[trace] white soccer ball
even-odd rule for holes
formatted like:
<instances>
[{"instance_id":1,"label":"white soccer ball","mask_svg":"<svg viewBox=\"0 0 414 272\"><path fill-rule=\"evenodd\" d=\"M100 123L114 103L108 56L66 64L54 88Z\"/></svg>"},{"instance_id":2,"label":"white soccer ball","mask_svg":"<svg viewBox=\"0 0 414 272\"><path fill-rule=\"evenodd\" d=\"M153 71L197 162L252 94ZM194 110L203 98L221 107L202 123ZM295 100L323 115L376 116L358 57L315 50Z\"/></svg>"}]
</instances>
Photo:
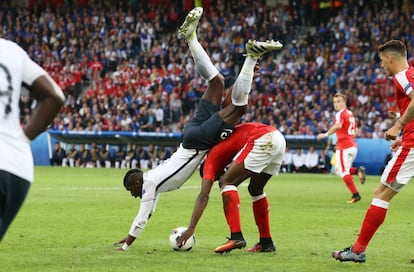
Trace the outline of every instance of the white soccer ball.
<instances>
[{"instance_id":1,"label":"white soccer ball","mask_svg":"<svg viewBox=\"0 0 414 272\"><path fill-rule=\"evenodd\" d=\"M178 238L179 237L180 237L182 233L186 231L188 229L185 227L178 227L174 229L173 229L171 233L170 232L169 240L170 246L176 251L188 251L192 249L194 247L195 243L195 237L194 233L181 247L177 246L176 242Z\"/></svg>"}]
</instances>

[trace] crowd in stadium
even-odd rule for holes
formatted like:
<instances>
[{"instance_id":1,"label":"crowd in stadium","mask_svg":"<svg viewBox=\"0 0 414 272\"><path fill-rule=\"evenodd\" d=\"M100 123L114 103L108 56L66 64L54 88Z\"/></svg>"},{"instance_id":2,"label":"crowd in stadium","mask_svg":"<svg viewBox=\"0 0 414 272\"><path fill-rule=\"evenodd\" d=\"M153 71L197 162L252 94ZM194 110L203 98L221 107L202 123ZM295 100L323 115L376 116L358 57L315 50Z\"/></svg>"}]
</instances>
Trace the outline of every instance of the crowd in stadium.
<instances>
[{"instance_id":1,"label":"crowd in stadium","mask_svg":"<svg viewBox=\"0 0 414 272\"><path fill-rule=\"evenodd\" d=\"M254 79L249 110L242 120L263 122L277 127L283 134L314 135L327 129L332 124L335 111L332 106L332 97L337 91L347 95L349 108L357 118L360 138L381 138L392 121L389 112L395 111L392 83L385 75L380 66L376 51L379 44L397 35L405 41L410 53L414 45L414 7L406 1L291 1L284 5L267 6L265 1L239 1L210 0L204 2L205 14L201 22L198 37L220 71L225 76L227 88L231 85L240 68L245 50L245 42L249 39L265 40L270 39L280 40L285 46L281 52L271 54L260 61L260 76ZM181 1L150 1L145 4L139 1L56 1L30 1L30 7L17 6L14 1L1 1L0 6L0 35L21 45L31 57L49 72L65 92L66 104L51 129L78 131L164 131L181 132L184 124L190 119L206 85L195 70L193 61L184 41L179 38L176 31L187 11ZM34 104L28 96L21 96L21 121L24 126ZM320 2L335 2L338 6L314 6ZM49 3L38 7L36 2Z\"/></svg>"}]
</instances>

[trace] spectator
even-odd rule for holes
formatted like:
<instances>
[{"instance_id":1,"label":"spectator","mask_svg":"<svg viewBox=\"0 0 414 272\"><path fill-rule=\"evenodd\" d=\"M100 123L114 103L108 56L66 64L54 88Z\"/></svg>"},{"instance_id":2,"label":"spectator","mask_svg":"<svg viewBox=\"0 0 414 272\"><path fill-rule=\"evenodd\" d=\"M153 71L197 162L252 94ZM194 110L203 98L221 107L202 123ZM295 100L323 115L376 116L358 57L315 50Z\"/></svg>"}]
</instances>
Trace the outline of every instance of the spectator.
<instances>
[{"instance_id":1,"label":"spectator","mask_svg":"<svg viewBox=\"0 0 414 272\"><path fill-rule=\"evenodd\" d=\"M296 152L293 154L292 159L294 168L294 172L298 173L307 171L306 170L305 159L306 157L304 153L303 154L303 149L296 149Z\"/></svg>"},{"instance_id":2,"label":"spectator","mask_svg":"<svg viewBox=\"0 0 414 272\"><path fill-rule=\"evenodd\" d=\"M166 147L162 145L162 146L159 147L158 158L159 156L159 163L161 163L166 160L169 159L172 153L171 149Z\"/></svg>"},{"instance_id":3,"label":"spectator","mask_svg":"<svg viewBox=\"0 0 414 272\"><path fill-rule=\"evenodd\" d=\"M326 154L325 150L321 150L319 154L318 161L317 172L320 173L329 173L331 170L331 158Z\"/></svg>"},{"instance_id":4,"label":"spectator","mask_svg":"<svg viewBox=\"0 0 414 272\"><path fill-rule=\"evenodd\" d=\"M135 151L134 160L135 158L136 164L140 169L144 170L149 169L150 159L150 157L147 151L141 146L143 145L137 145Z\"/></svg>"},{"instance_id":5,"label":"spectator","mask_svg":"<svg viewBox=\"0 0 414 272\"><path fill-rule=\"evenodd\" d=\"M135 152L132 144L129 144L127 147L127 152L126 150L125 156L121 163L121 168L136 168L136 162L133 161Z\"/></svg>"},{"instance_id":6,"label":"spectator","mask_svg":"<svg viewBox=\"0 0 414 272\"><path fill-rule=\"evenodd\" d=\"M99 159L99 152L100 152L99 148L95 142L92 142L90 149L89 148L90 156L91 156L90 159L91 160L90 165L92 167L97 167L97 166Z\"/></svg>"},{"instance_id":7,"label":"spectator","mask_svg":"<svg viewBox=\"0 0 414 272\"><path fill-rule=\"evenodd\" d=\"M80 144L79 148L79 152L77 154L77 158L76 156L75 163L76 167L89 168L95 167L91 159L91 154L89 150L87 149L85 144Z\"/></svg>"},{"instance_id":8,"label":"spectator","mask_svg":"<svg viewBox=\"0 0 414 272\"><path fill-rule=\"evenodd\" d=\"M53 152L52 157L50 160L50 164L53 166L62 166L62 162L65 157L66 157L66 153L64 149L62 148L60 143L58 142L56 142L54 146L55 147Z\"/></svg>"},{"instance_id":9,"label":"spectator","mask_svg":"<svg viewBox=\"0 0 414 272\"><path fill-rule=\"evenodd\" d=\"M319 156L317 152L315 150L313 146L310 146L306 155L305 156L305 165L306 169L305 170L306 172L315 173L317 172L317 169L319 160Z\"/></svg>"},{"instance_id":10,"label":"spectator","mask_svg":"<svg viewBox=\"0 0 414 272\"><path fill-rule=\"evenodd\" d=\"M98 156L97 167L101 167L110 168L111 166L111 160L110 155L106 147L104 146L102 146L99 151Z\"/></svg>"},{"instance_id":11,"label":"spectator","mask_svg":"<svg viewBox=\"0 0 414 272\"><path fill-rule=\"evenodd\" d=\"M149 144L148 147L148 155L150 159L150 162L148 167L151 169L155 168L158 164L159 162L158 151L158 147L153 145L154 144Z\"/></svg>"},{"instance_id":12,"label":"spectator","mask_svg":"<svg viewBox=\"0 0 414 272\"><path fill-rule=\"evenodd\" d=\"M283 155L283 158L281 166L281 171L285 173L291 173L293 169L293 156L288 147L286 145L285 151Z\"/></svg>"},{"instance_id":13,"label":"spectator","mask_svg":"<svg viewBox=\"0 0 414 272\"><path fill-rule=\"evenodd\" d=\"M254 1L249 0L245 6L242 2L226 6L219 12L230 16L210 16L202 20L211 28L208 32L217 34L217 43L224 46L217 47L211 34L200 35L201 43L206 43L216 59L214 65L230 64L223 69L232 75L237 74L242 60L240 52L244 40L251 38L252 33L258 37L264 36L268 38L277 37L287 45L278 65L263 59L263 76L255 81L254 92L265 97L266 111L255 111L260 105L253 104L249 113L251 120L268 122L271 118L282 133L316 135L315 123L321 132L329 127L333 110L330 102L335 91L350 95L349 107L362 121L364 112L370 112L373 106L379 114L372 117L359 137L380 137L374 126L382 118L386 120L381 100L391 105L395 99L390 81L374 60L377 56L375 49L377 41L385 39L388 32L381 32L380 29L392 29L409 22L407 29L413 24L409 13L402 9L403 0L390 5L385 1L379 1L375 9L369 1L357 5L353 2L330 10L325 24L315 20L300 20L301 11L291 2L288 7L278 3L276 8L270 8L264 4L258 17ZM198 80L191 82L195 72L193 63L184 46L171 32L176 30L177 16L169 17L170 9L151 9L144 5L131 6L130 23L125 23L124 13L112 11L121 7L123 1L113 3L113 8L94 6L94 23L89 23L91 16L86 16L89 7L79 6L75 9L49 9L46 14L43 9L29 10L35 19L30 21L25 8L16 8L14 1L9 5L3 7L4 13L13 10L13 19L5 21L0 27L9 30L5 33L27 48L30 56L39 61L44 67L75 99L67 99L66 109L59 114L58 119L64 119L70 114L75 115L83 101L84 89L88 89L87 96L88 107L92 110L94 99L110 101L102 110L102 120L109 120L112 106L120 100L125 100L128 108L148 106L152 110L158 102L164 110L164 124L175 132L181 132L183 116L194 112L199 94L193 91L192 84L204 84ZM158 128L159 116L152 114L142 114L145 119L129 124L130 130L137 131L140 124L145 125L141 130L155 132ZM87 130L87 119L83 114L80 123L72 121L57 129ZM302 115L288 116L291 109L300 107L315 111L315 116L306 116L305 120L301 120ZM68 28L55 27L53 31L37 31L39 21L54 26L56 21ZM22 105L21 116L22 123L26 123L32 101L25 101ZM413 32L405 31L405 38L410 48L414 46ZM104 124L104 130L120 130L120 121L113 124ZM146 33L144 48L141 50L140 32ZM375 20L379 16L392 16L395 20ZM385 130L391 125L385 120L379 131ZM257 29L249 24L253 19L262 27ZM34 26L21 31L16 25ZM319 7L308 4L309 10L317 11ZM315 33L305 30L309 24L315 29ZM376 98L371 101L366 100L367 95ZM148 57L144 52L151 52L154 57ZM243 25L233 18L242 18ZM93 46L89 46L85 41L93 41ZM211 4L212 12L216 12L216 7ZM156 75L157 80L152 80L150 75ZM303 128L296 123L305 123ZM120 36L126 41L118 41ZM349 10L355 10L356 16ZM305 33L300 36L293 33ZM279 112L273 113L276 108Z\"/></svg>"},{"instance_id":14,"label":"spectator","mask_svg":"<svg viewBox=\"0 0 414 272\"><path fill-rule=\"evenodd\" d=\"M78 156L78 151L75 146L76 145L72 143L67 153L66 157L62 159L62 167L65 167L69 164L70 167L74 167L75 165L75 161Z\"/></svg>"},{"instance_id":15,"label":"spectator","mask_svg":"<svg viewBox=\"0 0 414 272\"><path fill-rule=\"evenodd\" d=\"M122 163L123 162L125 158L125 154L126 152L124 150L123 145L119 144L117 149L114 155L112 165L116 168L120 168Z\"/></svg>"}]
</instances>

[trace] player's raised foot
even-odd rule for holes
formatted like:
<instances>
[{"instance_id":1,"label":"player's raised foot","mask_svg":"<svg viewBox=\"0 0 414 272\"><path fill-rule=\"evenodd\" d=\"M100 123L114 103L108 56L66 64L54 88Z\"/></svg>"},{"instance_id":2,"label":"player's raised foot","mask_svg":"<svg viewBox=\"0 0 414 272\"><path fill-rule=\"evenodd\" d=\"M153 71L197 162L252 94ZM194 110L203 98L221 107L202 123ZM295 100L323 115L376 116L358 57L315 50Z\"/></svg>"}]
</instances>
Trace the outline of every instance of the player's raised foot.
<instances>
[{"instance_id":1,"label":"player's raised foot","mask_svg":"<svg viewBox=\"0 0 414 272\"><path fill-rule=\"evenodd\" d=\"M245 247L246 245L246 241L244 240L230 240L230 238L227 242L222 245L218 247L214 250L217 253L222 253L229 252L234 249L241 249Z\"/></svg>"},{"instance_id":2,"label":"player's raised foot","mask_svg":"<svg viewBox=\"0 0 414 272\"><path fill-rule=\"evenodd\" d=\"M351 197L352 198L348 200L347 203L351 204L357 202L361 200L361 196L359 195L355 195Z\"/></svg>"},{"instance_id":3,"label":"player's raised foot","mask_svg":"<svg viewBox=\"0 0 414 272\"><path fill-rule=\"evenodd\" d=\"M355 253L353 252L351 247L349 247L342 250L335 251L332 253L332 257L341 262L352 261L358 263L362 263L366 261L366 257L365 252L357 253Z\"/></svg>"},{"instance_id":4,"label":"player's raised foot","mask_svg":"<svg viewBox=\"0 0 414 272\"><path fill-rule=\"evenodd\" d=\"M198 23L203 13L203 8L201 7L196 7L190 11L186 17L184 22L183 23L180 27L178 31L179 36L187 40L193 35L195 35Z\"/></svg>"},{"instance_id":5,"label":"player's raised foot","mask_svg":"<svg viewBox=\"0 0 414 272\"><path fill-rule=\"evenodd\" d=\"M254 40L249 40L246 44L247 57L248 56L254 58L258 58L268 52L281 49L283 46L279 41L269 40L262 42Z\"/></svg>"},{"instance_id":6,"label":"player's raised foot","mask_svg":"<svg viewBox=\"0 0 414 272\"><path fill-rule=\"evenodd\" d=\"M365 168L364 166L360 166L357 171L357 173L359 180L361 184L364 184L366 180L366 175Z\"/></svg>"},{"instance_id":7,"label":"player's raised foot","mask_svg":"<svg viewBox=\"0 0 414 272\"><path fill-rule=\"evenodd\" d=\"M275 252L276 250L276 249L273 243L268 245L262 245L261 243L257 243L256 245L252 247L247 249L246 251L249 252Z\"/></svg>"}]
</instances>

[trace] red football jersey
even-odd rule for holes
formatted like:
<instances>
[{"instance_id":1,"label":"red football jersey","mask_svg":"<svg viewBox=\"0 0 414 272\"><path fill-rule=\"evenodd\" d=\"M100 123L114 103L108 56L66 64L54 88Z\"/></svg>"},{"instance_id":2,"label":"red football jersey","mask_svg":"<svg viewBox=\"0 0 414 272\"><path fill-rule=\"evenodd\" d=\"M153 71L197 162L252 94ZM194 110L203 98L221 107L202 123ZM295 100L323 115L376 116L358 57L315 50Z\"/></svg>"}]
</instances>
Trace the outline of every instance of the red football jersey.
<instances>
[{"instance_id":1,"label":"red football jersey","mask_svg":"<svg viewBox=\"0 0 414 272\"><path fill-rule=\"evenodd\" d=\"M395 75L393 80L395 89L395 95L398 107L401 115L404 114L411 100L408 96L413 90L414 78L414 67L410 67L402 71ZM410 148L414 147L414 121L412 120L406 124L403 130L402 137L403 143L402 141L402 146L405 147Z\"/></svg>"},{"instance_id":2,"label":"red football jersey","mask_svg":"<svg viewBox=\"0 0 414 272\"><path fill-rule=\"evenodd\" d=\"M251 142L269 132L277 130L273 127L260 123L252 122L248 122L237 126L233 133L227 138L223 141L220 142L212 148L210 150L207 155L204 165L203 172L203 179L212 180L216 180L218 175L232 160L235 155L243 148L246 143Z\"/></svg>"},{"instance_id":3,"label":"red football jersey","mask_svg":"<svg viewBox=\"0 0 414 272\"><path fill-rule=\"evenodd\" d=\"M336 113L335 118L335 124L341 123L342 127L338 130L336 132L337 139L336 148L338 150L340 150L355 146L357 146L356 142L355 141L355 132L356 126L355 119L352 112L350 111L346 108L344 108Z\"/></svg>"}]
</instances>

